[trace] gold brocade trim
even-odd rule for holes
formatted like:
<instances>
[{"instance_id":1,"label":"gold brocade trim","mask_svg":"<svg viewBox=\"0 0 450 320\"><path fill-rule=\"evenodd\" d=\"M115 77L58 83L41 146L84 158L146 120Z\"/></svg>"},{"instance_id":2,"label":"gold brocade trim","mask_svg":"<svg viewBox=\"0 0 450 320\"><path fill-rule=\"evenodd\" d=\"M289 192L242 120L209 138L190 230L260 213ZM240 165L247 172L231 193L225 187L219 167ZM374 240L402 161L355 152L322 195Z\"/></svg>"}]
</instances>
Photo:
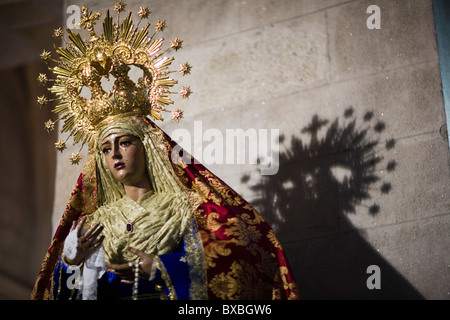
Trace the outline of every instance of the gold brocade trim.
<instances>
[{"instance_id":1,"label":"gold brocade trim","mask_svg":"<svg viewBox=\"0 0 450 320\"><path fill-rule=\"evenodd\" d=\"M284 298L293 299L298 299L295 282L290 278L288 268L279 264L276 252L282 250L281 244L272 229L261 229L257 226L265 221L261 215L254 210L249 210L224 221L220 219L221 215L215 212L199 215L203 218L199 222L202 229L200 233L203 242L205 257L208 269L223 268L223 265L219 265L220 257L227 257L238 250L244 254L242 247L252 257L257 257L257 263L250 263L244 260L236 260L222 272L215 274L208 284L212 294L221 299L280 299ZM218 238L217 232L224 234L227 238ZM270 247L261 247L261 241ZM262 279L273 279L273 281L267 281Z\"/></svg>"},{"instance_id":2,"label":"gold brocade trim","mask_svg":"<svg viewBox=\"0 0 450 320\"><path fill-rule=\"evenodd\" d=\"M160 258L158 256L154 256L154 260L153 260L155 264L157 269L160 270L162 279L165 283L166 287L168 288L169 292L168 296L169 300L178 300L175 289L170 278L169 274Z\"/></svg>"},{"instance_id":3,"label":"gold brocade trim","mask_svg":"<svg viewBox=\"0 0 450 320\"><path fill-rule=\"evenodd\" d=\"M244 202L242 198L239 194L237 194L230 188L223 183L209 171L207 170L202 170L204 171L199 171L201 175L205 177L208 181L213 189L218 192L221 197L228 205L235 206L239 206L243 204L244 204Z\"/></svg>"},{"instance_id":4,"label":"gold brocade trim","mask_svg":"<svg viewBox=\"0 0 450 320\"><path fill-rule=\"evenodd\" d=\"M282 249L281 245L278 239L273 230L270 230L268 234L267 233L267 237L272 244L273 244L275 248Z\"/></svg>"},{"instance_id":5,"label":"gold brocade trim","mask_svg":"<svg viewBox=\"0 0 450 320\"><path fill-rule=\"evenodd\" d=\"M281 298L281 292L280 288L274 288L272 294L272 300L280 300Z\"/></svg>"},{"instance_id":6,"label":"gold brocade trim","mask_svg":"<svg viewBox=\"0 0 450 320\"><path fill-rule=\"evenodd\" d=\"M232 206L243 206L243 208L253 212L255 216L258 215L255 209L245 202L245 200L231 188L227 186L216 177L208 170L203 170L198 172L202 175L196 177L192 183L192 188L197 190L200 195L202 195L205 200L209 200L218 205L226 204Z\"/></svg>"},{"instance_id":7,"label":"gold brocade trim","mask_svg":"<svg viewBox=\"0 0 450 320\"><path fill-rule=\"evenodd\" d=\"M189 275L191 284L190 287L190 298L193 300L205 300L208 298L207 289L206 282L207 284L206 268L205 259L203 251L203 246L200 238L199 233L195 225L194 219L191 224L191 228L185 237L186 247L186 254L182 261L188 262L189 270Z\"/></svg>"},{"instance_id":8,"label":"gold brocade trim","mask_svg":"<svg viewBox=\"0 0 450 320\"><path fill-rule=\"evenodd\" d=\"M205 231L199 231L203 239L213 239L213 241L208 243L204 246L205 258L208 268L216 267L216 263L215 260L221 256L227 256L231 254L232 250L226 246L232 241L224 240L217 240L213 237L209 237Z\"/></svg>"},{"instance_id":9,"label":"gold brocade trim","mask_svg":"<svg viewBox=\"0 0 450 320\"><path fill-rule=\"evenodd\" d=\"M184 184L182 185L187 185L189 181L189 179L185 174L185 172L182 166L181 168L181 165L178 165L172 162L172 167L179 180Z\"/></svg>"},{"instance_id":10,"label":"gold brocade trim","mask_svg":"<svg viewBox=\"0 0 450 320\"><path fill-rule=\"evenodd\" d=\"M54 284L55 284L53 280L53 278L52 276L50 283L50 294L49 292L50 296L49 295L48 300L56 300L56 297L54 297ZM61 273L59 279L60 279L59 282L61 282ZM58 288L58 296L59 294L60 288Z\"/></svg>"},{"instance_id":11,"label":"gold brocade trim","mask_svg":"<svg viewBox=\"0 0 450 320\"><path fill-rule=\"evenodd\" d=\"M204 198L212 201L213 203L217 205L221 205L222 200L218 197L217 197L215 193L211 191L210 187L198 177L196 177L194 181L192 183L192 187L198 190L198 191Z\"/></svg>"},{"instance_id":12,"label":"gold brocade trim","mask_svg":"<svg viewBox=\"0 0 450 320\"><path fill-rule=\"evenodd\" d=\"M206 217L198 218L200 225L206 229L212 231L209 233L202 231L200 233L204 246L206 263L210 267L215 267L217 263L213 261L220 256L227 256L231 254L231 249L227 246L230 244L247 247L252 243L258 242L262 236L261 232L255 226L265 221L259 214L255 214L253 217L247 213L240 214L228 219L224 222L219 222L220 214L216 212L211 212ZM222 228L224 229L224 234L231 238L228 240L218 240L214 232L215 232Z\"/></svg>"},{"instance_id":13,"label":"gold brocade trim","mask_svg":"<svg viewBox=\"0 0 450 320\"><path fill-rule=\"evenodd\" d=\"M249 225L243 221L240 217L237 216L232 218L228 219L229 228L226 229L224 233L232 238L236 244L236 245L245 246L253 242L257 242L262 236L261 233L255 226Z\"/></svg>"},{"instance_id":14,"label":"gold brocade trim","mask_svg":"<svg viewBox=\"0 0 450 320\"><path fill-rule=\"evenodd\" d=\"M187 191L187 196L193 210L193 211L197 210L198 206L202 203L206 201L205 200L198 192L194 191L189 191L188 193Z\"/></svg>"},{"instance_id":15,"label":"gold brocade trim","mask_svg":"<svg viewBox=\"0 0 450 320\"><path fill-rule=\"evenodd\" d=\"M226 300L248 299L271 299L268 295L271 291L271 284L265 283L258 277L256 268L248 262L241 260L237 260L232 263L229 272L223 272L214 276L212 280L210 281L209 286L211 290L218 298Z\"/></svg>"},{"instance_id":16,"label":"gold brocade trim","mask_svg":"<svg viewBox=\"0 0 450 320\"><path fill-rule=\"evenodd\" d=\"M284 290L288 290L290 293L290 297L289 295L288 299L298 299L298 297L296 293L297 291L296 285L294 282L290 282L287 278L289 271L287 267L283 266L281 266L279 270L280 270L281 280L282 278L283 288Z\"/></svg>"},{"instance_id":17,"label":"gold brocade trim","mask_svg":"<svg viewBox=\"0 0 450 320\"><path fill-rule=\"evenodd\" d=\"M96 207L97 198L97 194L96 163L95 156L91 153L81 173L82 180L82 184L75 190L80 192L74 193L74 197L69 201L73 208L85 214L90 214L95 211ZM82 193L80 187L83 188Z\"/></svg>"},{"instance_id":18,"label":"gold brocade trim","mask_svg":"<svg viewBox=\"0 0 450 320\"><path fill-rule=\"evenodd\" d=\"M273 287L272 298L274 300L280 300L282 297L282 290L286 291L284 292L289 292L288 296L286 298L289 300L297 300L300 298L297 294L297 287L295 283L296 282L290 281L287 279L289 272L288 268L284 266L280 266L278 269L274 279L278 284L281 284L277 287Z\"/></svg>"},{"instance_id":19,"label":"gold brocade trim","mask_svg":"<svg viewBox=\"0 0 450 320\"><path fill-rule=\"evenodd\" d=\"M127 112L120 113L108 116L107 117L102 119L97 123L95 124L95 128L98 132L102 127L109 125L118 120L124 118L134 116L143 116L142 110L141 110L136 109L131 111Z\"/></svg>"}]
</instances>

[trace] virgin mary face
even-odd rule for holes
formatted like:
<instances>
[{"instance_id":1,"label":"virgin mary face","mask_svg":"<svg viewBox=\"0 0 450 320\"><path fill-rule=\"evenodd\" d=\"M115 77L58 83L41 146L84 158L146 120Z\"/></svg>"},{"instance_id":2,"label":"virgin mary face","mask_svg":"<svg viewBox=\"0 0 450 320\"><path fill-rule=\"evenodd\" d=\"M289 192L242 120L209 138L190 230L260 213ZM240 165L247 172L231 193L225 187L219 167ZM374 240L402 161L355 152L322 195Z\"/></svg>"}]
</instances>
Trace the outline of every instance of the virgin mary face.
<instances>
[{"instance_id":1,"label":"virgin mary face","mask_svg":"<svg viewBox=\"0 0 450 320\"><path fill-rule=\"evenodd\" d=\"M143 144L140 139L130 134L124 133L115 133L106 137L102 142L101 149L108 167L113 176L122 184L132 186L138 186L147 178L145 155Z\"/></svg>"}]
</instances>

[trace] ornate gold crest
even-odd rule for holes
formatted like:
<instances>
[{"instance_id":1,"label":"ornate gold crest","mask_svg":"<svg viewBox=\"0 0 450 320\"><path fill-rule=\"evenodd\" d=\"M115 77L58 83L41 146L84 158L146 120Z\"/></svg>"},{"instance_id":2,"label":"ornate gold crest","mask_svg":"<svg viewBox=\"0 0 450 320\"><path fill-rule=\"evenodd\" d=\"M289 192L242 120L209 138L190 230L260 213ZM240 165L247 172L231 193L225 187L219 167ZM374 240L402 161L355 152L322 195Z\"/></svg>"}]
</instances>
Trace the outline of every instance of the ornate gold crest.
<instances>
[{"instance_id":1,"label":"ornate gold crest","mask_svg":"<svg viewBox=\"0 0 450 320\"><path fill-rule=\"evenodd\" d=\"M143 19L147 19L150 13L148 7L141 7L137 14L141 17L136 27L134 27L130 11L121 22L120 13L125 10L125 4L121 1L116 3L114 9L117 13L117 22L114 21L108 10L103 21L101 34L97 34L94 28L101 15L97 12L93 13L83 6L81 10L80 26L89 32L89 39L83 40L80 34L67 29L68 41L64 40L62 28L55 29L53 36L63 40L65 46L56 48L59 59L53 59L50 52L44 50L41 55L41 59L46 62L53 61L57 65L50 69L56 77L50 80L46 74L39 74L38 81L44 85L52 81L52 86L48 89L54 96L54 100L41 95L37 101L42 106L53 100L58 101L53 111L59 115L58 120L45 122L45 128L49 131L54 130L55 121L64 120L61 132L68 132L70 137L65 141L59 140L55 145L57 150L63 151L69 138L73 136L73 143L92 144L94 136L101 126L119 117L134 115L145 115L157 120L163 120L161 111L170 112L166 107L174 102L168 97L172 94L179 94L184 100L192 93L189 87L182 87L178 93L169 91L178 82L170 77L170 73L180 72L183 76L190 73L192 67L187 63L181 64L178 70L169 70L174 58L163 55L172 50L176 51L182 48L182 40L175 38L168 49L162 50L164 38L153 39L157 32L163 32L167 22L159 20L154 26L154 33L150 36L150 23L139 29L139 25ZM136 82L129 78L129 71L133 66L143 73ZM178 109L172 112L172 119L179 121L183 116L183 110ZM71 161L75 165L81 159L79 153L72 154ZM103 81L109 81L113 83L111 90L105 91Z\"/></svg>"}]
</instances>

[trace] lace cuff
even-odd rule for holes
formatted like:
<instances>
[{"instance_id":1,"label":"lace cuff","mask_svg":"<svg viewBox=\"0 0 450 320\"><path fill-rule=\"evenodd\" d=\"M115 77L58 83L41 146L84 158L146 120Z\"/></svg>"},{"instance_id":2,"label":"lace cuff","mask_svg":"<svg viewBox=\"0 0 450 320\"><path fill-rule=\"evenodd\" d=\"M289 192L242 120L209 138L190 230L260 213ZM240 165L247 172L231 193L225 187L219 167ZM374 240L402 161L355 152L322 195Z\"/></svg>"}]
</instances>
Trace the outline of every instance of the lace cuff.
<instances>
[{"instance_id":1,"label":"lace cuff","mask_svg":"<svg viewBox=\"0 0 450 320\"><path fill-rule=\"evenodd\" d=\"M106 270L104 252L102 245L97 250L92 253L84 262L83 272L80 276L79 287L81 290L83 300L97 300L97 280L101 278ZM63 254L72 260L75 258L77 250L78 240L78 227L69 233L64 244ZM81 234L85 233L87 229L82 229Z\"/></svg>"}]
</instances>

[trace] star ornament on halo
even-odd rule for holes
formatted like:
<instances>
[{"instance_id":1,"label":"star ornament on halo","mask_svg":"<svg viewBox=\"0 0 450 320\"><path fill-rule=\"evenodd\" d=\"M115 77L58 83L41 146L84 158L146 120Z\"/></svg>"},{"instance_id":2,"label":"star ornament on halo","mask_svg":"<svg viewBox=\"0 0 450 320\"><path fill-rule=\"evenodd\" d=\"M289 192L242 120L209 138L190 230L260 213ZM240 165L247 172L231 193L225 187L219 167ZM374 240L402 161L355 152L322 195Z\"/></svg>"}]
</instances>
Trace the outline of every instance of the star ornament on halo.
<instances>
[{"instance_id":1,"label":"star ornament on halo","mask_svg":"<svg viewBox=\"0 0 450 320\"><path fill-rule=\"evenodd\" d=\"M120 1L115 3L114 10L119 13L125 10L126 6L126 4L122 2L124 1Z\"/></svg>"},{"instance_id":2,"label":"star ornament on halo","mask_svg":"<svg viewBox=\"0 0 450 320\"><path fill-rule=\"evenodd\" d=\"M37 99L37 102L41 107L47 105L47 104L49 101L43 94L41 97L40 95Z\"/></svg>"},{"instance_id":3,"label":"star ornament on halo","mask_svg":"<svg viewBox=\"0 0 450 320\"><path fill-rule=\"evenodd\" d=\"M48 81L47 75L43 73L40 73L37 79L40 84L44 86L45 86Z\"/></svg>"},{"instance_id":4,"label":"star ornament on halo","mask_svg":"<svg viewBox=\"0 0 450 320\"><path fill-rule=\"evenodd\" d=\"M189 65L187 61L185 64L181 64L180 67L181 68L177 71L180 72L184 77L186 74L190 74L192 68L193 67Z\"/></svg>"},{"instance_id":5,"label":"star ornament on halo","mask_svg":"<svg viewBox=\"0 0 450 320\"><path fill-rule=\"evenodd\" d=\"M56 150L61 151L59 152L63 152L67 147L65 142L60 139L55 143L55 146Z\"/></svg>"},{"instance_id":6,"label":"star ornament on halo","mask_svg":"<svg viewBox=\"0 0 450 320\"><path fill-rule=\"evenodd\" d=\"M81 160L81 156L80 156L79 152L75 152L77 153L72 153L71 157L70 158L71 163L74 164L79 164L80 160Z\"/></svg>"},{"instance_id":7,"label":"star ornament on halo","mask_svg":"<svg viewBox=\"0 0 450 320\"><path fill-rule=\"evenodd\" d=\"M145 19L149 17L148 16L152 13L151 12L148 8L149 7L140 7L140 11L139 9L138 14L139 15L141 19Z\"/></svg>"},{"instance_id":8,"label":"star ornament on halo","mask_svg":"<svg viewBox=\"0 0 450 320\"><path fill-rule=\"evenodd\" d=\"M61 38L63 34L63 31L61 27L60 27L56 29L54 29L53 37L56 38Z\"/></svg>"},{"instance_id":9,"label":"star ornament on halo","mask_svg":"<svg viewBox=\"0 0 450 320\"><path fill-rule=\"evenodd\" d=\"M167 25L166 26L166 21L164 20L158 20L156 24L155 25L155 29L157 32L161 32L165 29Z\"/></svg>"},{"instance_id":10,"label":"star ornament on halo","mask_svg":"<svg viewBox=\"0 0 450 320\"><path fill-rule=\"evenodd\" d=\"M190 95L191 93L192 95L192 92L190 88L191 87L182 87L181 91L179 93L182 99L187 99Z\"/></svg>"},{"instance_id":11,"label":"star ornament on halo","mask_svg":"<svg viewBox=\"0 0 450 320\"><path fill-rule=\"evenodd\" d=\"M40 55L41 60L47 63L51 58L51 53L45 50L43 50L43 51Z\"/></svg>"},{"instance_id":12,"label":"star ornament on halo","mask_svg":"<svg viewBox=\"0 0 450 320\"><path fill-rule=\"evenodd\" d=\"M47 131L49 133L55 129L55 122L51 121L53 120L49 120L44 124L45 126L45 128Z\"/></svg>"},{"instance_id":13,"label":"star ornament on halo","mask_svg":"<svg viewBox=\"0 0 450 320\"><path fill-rule=\"evenodd\" d=\"M179 122L183 117L183 115L184 111L180 109L176 109L178 110L172 112L172 119L175 121Z\"/></svg>"},{"instance_id":14,"label":"star ornament on halo","mask_svg":"<svg viewBox=\"0 0 450 320\"><path fill-rule=\"evenodd\" d=\"M177 37L171 41L171 48L172 48L176 51L177 51L182 48L182 45L183 41Z\"/></svg>"}]
</instances>

